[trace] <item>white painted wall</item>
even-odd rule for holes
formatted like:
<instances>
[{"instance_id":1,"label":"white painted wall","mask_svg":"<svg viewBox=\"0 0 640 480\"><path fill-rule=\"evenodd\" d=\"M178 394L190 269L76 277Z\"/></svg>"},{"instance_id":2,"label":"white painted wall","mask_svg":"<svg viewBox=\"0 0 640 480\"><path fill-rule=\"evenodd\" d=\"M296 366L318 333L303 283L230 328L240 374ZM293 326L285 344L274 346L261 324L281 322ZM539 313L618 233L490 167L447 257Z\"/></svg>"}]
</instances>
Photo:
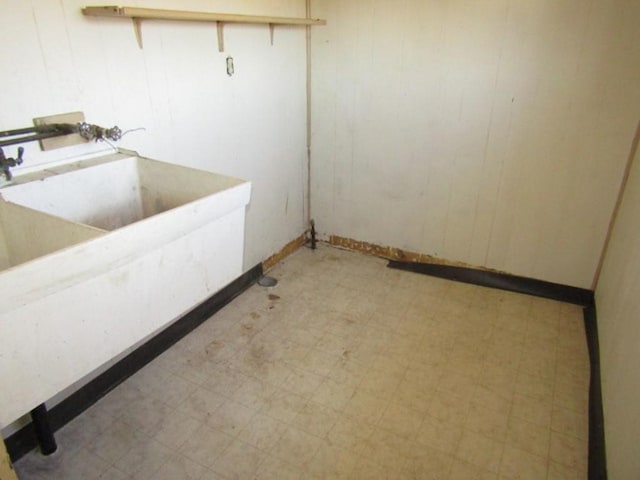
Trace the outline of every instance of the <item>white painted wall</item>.
<instances>
[{"instance_id":1,"label":"white painted wall","mask_svg":"<svg viewBox=\"0 0 640 480\"><path fill-rule=\"evenodd\" d=\"M640 458L637 451L638 437L640 430L640 373L637 366L640 359L640 150L637 151L618 216L613 231L596 291L596 299L600 346L602 386L608 471L611 479L640 479Z\"/></svg>"},{"instance_id":2,"label":"white painted wall","mask_svg":"<svg viewBox=\"0 0 640 480\"><path fill-rule=\"evenodd\" d=\"M225 53L218 53L215 24L148 21L143 23L144 50L138 49L130 20L89 18L81 15L80 8L93 3L81 0L0 0L0 96L0 130L30 126L34 117L79 110L84 112L87 121L105 126L119 125L123 130L144 126L147 131L128 134L118 145L149 157L242 178L252 182L252 200L247 212L245 269L263 260L304 231L303 199L305 195L306 161L305 33L303 28L278 27L275 32L274 45L270 46L268 26L226 25L225 30ZM297 0L132 0L125 3L132 6L286 16L305 16L304 2ZM34 142L26 145L25 166L30 167L85 153L105 145L82 145L42 153ZM231 77L226 76L226 55L233 55L236 74ZM15 156L15 147L4 149L8 156Z\"/></svg>"},{"instance_id":3,"label":"white painted wall","mask_svg":"<svg viewBox=\"0 0 640 480\"><path fill-rule=\"evenodd\" d=\"M313 0L311 15L328 19L328 26L313 30L311 213L321 234L333 234L546 280L590 288L638 115L640 100L640 3L636 0L532 0L446 0L361 1Z\"/></svg>"}]
</instances>

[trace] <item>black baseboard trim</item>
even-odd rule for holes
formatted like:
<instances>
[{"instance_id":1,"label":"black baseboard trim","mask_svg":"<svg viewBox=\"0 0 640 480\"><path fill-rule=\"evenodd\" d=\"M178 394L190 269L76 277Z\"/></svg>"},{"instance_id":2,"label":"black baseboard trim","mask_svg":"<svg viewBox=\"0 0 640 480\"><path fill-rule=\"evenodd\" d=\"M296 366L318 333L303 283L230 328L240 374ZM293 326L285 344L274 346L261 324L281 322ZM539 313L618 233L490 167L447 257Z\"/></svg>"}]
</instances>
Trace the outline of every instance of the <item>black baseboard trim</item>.
<instances>
[{"instance_id":1,"label":"black baseboard trim","mask_svg":"<svg viewBox=\"0 0 640 480\"><path fill-rule=\"evenodd\" d=\"M48 411L48 419L52 429L56 431L94 404L101 398L204 322L257 281L263 272L262 264L258 264L213 295L132 352ZM33 424L30 423L5 439L7 450L12 461L16 461L37 446L36 434Z\"/></svg>"},{"instance_id":2,"label":"black baseboard trim","mask_svg":"<svg viewBox=\"0 0 640 480\"><path fill-rule=\"evenodd\" d=\"M388 262L388 267L437 277L472 284L542 297L588 307L594 305L594 294L591 290L570 286L534 279L501 273L469 268L446 265L411 262L402 262L392 260Z\"/></svg>"},{"instance_id":3,"label":"black baseboard trim","mask_svg":"<svg viewBox=\"0 0 640 480\"><path fill-rule=\"evenodd\" d=\"M590 361L589 410L588 473L588 480L606 480L607 476L605 443L604 420L601 386L600 359L596 309L594 305L583 309L584 322Z\"/></svg>"}]
</instances>

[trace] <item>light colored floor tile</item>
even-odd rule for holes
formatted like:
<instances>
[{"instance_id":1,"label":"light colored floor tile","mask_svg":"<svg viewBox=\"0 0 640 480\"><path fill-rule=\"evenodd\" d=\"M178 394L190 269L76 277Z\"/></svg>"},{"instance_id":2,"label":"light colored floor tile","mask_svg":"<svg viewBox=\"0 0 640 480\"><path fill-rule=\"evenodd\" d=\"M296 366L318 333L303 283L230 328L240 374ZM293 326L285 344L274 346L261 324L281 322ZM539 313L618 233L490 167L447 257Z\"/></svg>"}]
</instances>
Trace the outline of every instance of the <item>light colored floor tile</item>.
<instances>
[{"instance_id":1,"label":"light colored floor tile","mask_svg":"<svg viewBox=\"0 0 640 480\"><path fill-rule=\"evenodd\" d=\"M515 393L537 399L545 403L552 403L553 398L554 382L545 380L537 376L528 374L523 371L519 371L515 386Z\"/></svg>"},{"instance_id":2,"label":"light colored floor tile","mask_svg":"<svg viewBox=\"0 0 640 480\"><path fill-rule=\"evenodd\" d=\"M181 412L174 410L155 425L155 428L148 433L154 440L167 447L177 449L184 443L200 428L201 424L199 421L190 416L186 415Z\"/></svg>"},{"instance_id":3,"label":"light colored floor tile","mask_svg":"<svg viewBox=\"0 0 640 480\"><path fill-rule=\"evenodd\" d=\"M588 420L584 414L557 406L553 406L551 428L555 432L576 437L582 439L587 439L589 427Z\"/></svg>"},{"instance_id":4,"label":"light colored floor tile","mask_svg":"<svg viewBox=\"0 0 640 480\"><path fill-rule=\"evenodd\" d=\"M271 362L269 361L265 362L257 361L254 368L250 369L248 373L269 383L275 386L279 386L290 376L294 369L290 365L283 362Z\"/></svg>"},{"instance_id":5,"label":"light colored floor tile","mask_svg":"<svg viewBox=\"0 0 640 480\"><path fill-rule=\"evenodd\" d=\"M303 469L308 469L311 462L323 442L320 438L304 432L296 428L290 427L285 431L280 439L270 452L274 457Z\"/></svg>"},{"instance_id":6,"label":"light colored floor tile","mask_svg":"<svg viewBox=\"0 0 640 480\"><path fill-rule=\"evenodd\" d=\"M523 349L523 354L519 364L519 371L538 378L542 381L553 383L555 379L556 369L556 363L554 354L545 352L546 351L535 348L531 348L526 350Z\"/></svg>"},{"instance_id":7,"label":"light colored floor tile","mask_svg":"<svg viewBox=\"0 0 640 480\"><path fill-rule=\"evenodd\" d=\"M260 412L280 421L287 423L291 422L302 409L308 400L303 396L284 390L278 390L266 400L265 405L261 408Z\"/></svg>"},{"instance_id":8,"label":"light colored floor tile","mask_svg":"<svg viewBox=\"0 0 640 480\"><path fill-rule=\"evenodd\" d=\"M338 411L343 411L346 406L356 391L357 387L348 383L341 383L331 378L326 378L310 398L314 402L324 405Z\"/></svg>"},{"instance_id":9,"label":"light colored floor tile","mask_svg":"<svg viewBox=\"0 0 640 480\"><path fill-rule=\"evenodd\" d=\"M547 480L583 480L587 478L587 469L586 464L578 466L567 466L550 460L548 467L548 473Z\"/></svg>"},{"instance_id":10,"label":"light colored floor tile","mask_svg":"<svg viewBox=\"0 0 640 480\"><path fill-rule=\"evenodd\" d=\"M303 470L272 456L268 455L264 459L256 471L252 480L301 480L304 478L308 478L308 474L303 474Z\"/></svg>"},{"instance_id":11,"label":"light colored floor tile","mask_svg":"<svg viewBox=\"0 0 640 480\"><path fill-rule=\"evenodd\" d=\"M46 476L45 478L85 478L87 479L100 478L110 467L99 457L84 449L81 449L73 455L68 462L63 462L61 466L63 468L57 470L55 474L50 477Z\"/></svg>"},{"instance_id":12,"label":"light colored floor tile","mask_svg":"<svg viewBox=\"0 0 640 480\"><path fill-rule=\"evenodd\" d=\"M230 445L234 438L220 431L215 430L205 425L202 425L178 450L181 454L200 464L208 467L212 465L217 457L219 457L223 450Z\"/></svg>"},{"instance_id":13,"label":"light colored floor tile","mask_svg":"<svg viewBox=\"0 0 640 480\"><path fill-rule=\"evenodd\" d=\"M549 454L550 460L567 467L579 469L586 464L588 449L587 440L570 435L566 435L552 431L550 441L550 449Z\"/></svg>"},{"instance_id":14,"label":"light colored floor tile","mask_svg":"<svg viewBox=\"0 0 640 480\"><path fill-rule=\"evenodd\" d=\"M35 450L31 452L14 466L19 480L62 480L72 478L81 478L89 480L95 480L106 474L110 467L109 462L87 449L82 448L69 452L59 450L52 455L44 456Z\"/></svg>"},{"instance_id":15,"label":"light colored floor tile","mask_svg":"<svg viewBox=\"0 0 640 480\"><path fill-rule=\"evenodd\" d=\"M537 425L517 417L511 416L508 422L506 438L506 443L512 446L526 451L535 455L542 456L548 456L550 436L550 428Z\"/></svg>"},{"instance_id":16,"label":"light colored floor tile","mask_svg":"<svg viewBox=\"0 0 640 480\"><path fill-rule=\"evenodd\" d=\"M161 467L153 473L152 480L199 480L206 470L205 467L182 455L178 454L174 454L169 456Z\"/></svg>"},{"instance_id":17,"label":"light colored floor tile","mask_svg":"<svg viewBox=\"0 0 640 480\"><path fill-rule=\"evenodd\" d=\"M217 371L212 372L203 385L206 389L221 396L228 397L233 397L234 393L241 387L244 376L240 374L240 372L231 368L225 368L224 364L218 367Z\"/></svg>"},{"instance_id":18,"label":"light colored floor tile","mask_svg":"<svg viewBox=\"0 0 640 480\"><path fill-rule=\"evenodd\" d=\"M433 388L427 385L407 380L406 376L399 384L397 389L394 394L390 397L390 402L400 405L422 414L426 414L428 410L434 394Z\"/></svg>"},{"instance_id":19,"label":"light colored floor tile","mask_svg":"<svg viewBox=\"0 0 640 480\"><path fill-rule=\"evenodd\" d=\"M554 396L553 401L554 405L571 410L581 414L586 415L588 411L588 385L570 380L557 378L554 387Z\"/></svg>"},{"instance_id":20,"label":"light colored floor tile","mask_svg":"<svg viewBox=\"0 0 640 480\"><path fill-rule=\"evenodd\" d=\"M99 436L89 443L86 448L93 453L110 463L114 464L122 458L134 445L146 442L150 439L130 425L118 420Z\"/></svg>"},{"instance_id":21,"label":"light colored floor tile","mask_svg":"<svg viewBox=\"0 0 640 480\"><path fill-rule=\"evenodd\" d=\"M331 445L326 442L322 444L309 464L306 472L313 477L325 479L331 479L338 480L342 479L347 480L351 478L351 473L354 469L359 458L355 453L340 447Z\"/></svg>"},{"instance_id":22,"label":"light colored floor tile","mask_svg":"<svg viewBox=\"0 0 640 480\"><path fill-rule=\"evenodd\" d=\"M199 480L227 480L227 479L223 477L218 473L213 470L209 469L207 469L202 475Z\"/></svg>"},{"instance_id":23,"label":"light colored floor tile","mask_svg":"<svg viewBox=\"0 0 640 480\"><path fill-rule=\"evenodd\" d=\"M260 449L266 451L270 451L274 445L278 442L282 435L288 428L286 424L265 414L259 413L252 418L250 423L245 426L239 433L237 438L242 441Z\"/></svg>"},{"instance_id":24,"label":"light colored floor tile","mask_svg":"<svg viewBox=\"0 0 640 480\"><path fill-rule=\"evenodd\" d=\"M301 359L297 366L301 369L321 376L326 377L332 369L340 357L335 355L328 354L320 350L312 349L307 352L306 356Z\"/></svg>"},{"instance_id":25,"label":"light colored floor tile","mask_svg":"<svg viewBox=\"0 0 640 480\"><path fill-rule=\"evenodd\" d=\"M112 466L99 477L99 480L126 480L131 478L130 476L122 472L115 467Z\"/></svg>"},{"instance_id":26,"label":"light colored floor tile","mask_svg":"<svg viewBox=\"0 0 640 480\"><path fill-rule=\"evenodd\" d=\"M318 388L325 378L320 375L299 369L295 368L280 386L284 389L299 395L307 397L311 396Z\"/></svg>"},{"instance_id":27,"label":"light colored floor tile","mask_svg":"<svg viewBox=\"0 0 640 480\"><path fill-rule=\"evenodd\" d=\"M407 459L411 452L412 445L410 441L391 432L380 429L375 429L373 433L364 443L364 447L360 453L363 456L382 466L395 470L401 471Z\"/></svg>"},{"instance_id":28,"label":"light colored floor tile","mask_svg":"<svg viewBox=\"0 0 640 480\"><path fill-rule=\"evenodd\" d=\"M96 403L95 407L103 413L115 418L119 418L122 414L126 412L128 405L144 397L144 394L137 388L125 382L111 391Z\"/></svg>"},{"instance_id":29,"label":"light colored floor tile","mask_svg":"<svg viewBox=\"0 0 640 480\"><path fill-rule=\"evenodd\" d=\"M66 452L72 452L83 447L94 440L110 427L114 423L115 419L100 409L95 406L89 409L79 416L74 419L55 433L57 443L59 448Z\"/></svg>"},{"instance_id":30,"label":"light colored floor tile","mask_svg":"<svg viewBox=\"0 0 640 480\"><path fill-rule=\"evenodd\" d=\"M514 416L543 427L549 428L551 425L551 421L552 403L539 400L535 398L518 394L514 394L513 398L511 414Z\"/></svg>"},{"instance_id":31,"label":"light colored floor tile","mask_svg":"<svg viewBox=\"0 0 640 480\"><path fill-rule=\"evenodd\" d=\"M232 436L237 435L250 421L256 415L257 411L251 408L245 406L231 399L228 400L210 415L205 421L208 426Z\"/></svg>"},{"instance_id":32,"label":"light colored floor tile","mask_svg":"<svg viewBox=\"0 0 640 480\"><path fill-rule=\"evenodd\" d=\"M254 286L97 403L93 408L57 433L62 453L47 458L32 452L15 465L25 480L68 478L172 478L226 480L230 478L281 479L391 479L506 480L519 478L578 479L586 476L589 367L581 309L551 301L389 269L384 260L322 246L314 251L301 249L272 270L280 282L274 289Z\"/></svg>"},{"instance_id":33,"label":"light colored floor tile","mask_svg":"<svg viewBox=\"0 0 640 480\"><path fill-rule=\"evenodd\" d=\"M375 425L380 419L390 401L383 397L376 396L375 394L366 392L358 389L349 400L343 411L344 414L351 417L356 421L368 423Z\"/></svg>"},{"instance_id":34,"label":"light colored floor tile","mask_svg":"<svg viewBox=\"0 0 640 480\"><path fill-rule=\"evenodd\" d=\"M339 413L331 408L312 401L305 404L301 410L291 422L291 425L313 435L320 437L324 437L332 428L338 419Z\"/></svg>"},{"instance_id":35,"label":"light colored floor tile","mask_svg":"<svg viewBox=\"0 0 640 480\"><path fill-rule=\"evenodd\" d=\"M505 479L514 480L536 480L546 478L547 472L547 458L534 455L510 445L506 445L503 454L500 467L500 477Z\"/></svg>"},{"instance_id":36,"label":"light colored floor tile","mask_svg":"<svg viewBox=\"0 0 640 480\"><path fill-rule=\"evenodd\" d=\"M225 403L226 398L204 387L199 387L177 407L176 411L182 414L190 417L196 420L200 423L205 423L214 413L218 409Z\"/></svg>"},{"instance_id":37,"label":"light colored floor tile","mask_svg":"<svg viewBox=\"0 0 640 480\"><path fill-rule=\"evenodd\" d=\"M449 477L450 472L453 461L453 456L431 448L419 447L421 448L412 448L408 449L411 453L405 461L402 468L403 471L409 474L410 478L417 478L427 480L436 480Z\"/></svg>"},{"instance_id":38,"label":"light colored floor tile","mask_svg":"<svg viewBox=\"0 0 640 480\"><path fill-rule=\"evenodd\" d=\"M470 402L468 398L455 396L455 395L443 393L437 393L431 401L428 409L427 414L444 422L464 426L469 410Z\"/></svg>"},{"instance_id":39,"label":"light colored floor tile","mask_svg":"<svg viewBox=\"0 0 640 480\"><path fill-rule=\"evenodd\" d=\"M130 379L137 388L142 392L170 406L175 407L191 394L197 387L198 384L187 380L178 375L159 367L151 369L155 364L151 363L144 368L151 368L145 372L142 377L137 377L141 372L136 373L136 375Z\"/></svg>"},{"instance_id":40,"label":"light colored floor tile","mask_svg":"<svg viewBox=\"0 0 640 480\"><path fill-rule=\"evenodd\" d=\"M266 382L254 377L242 376L244 377L241 385L235 392L232 398L236 401L245 406L254 410L258 410L262 408L266 402L277 390L277 388Z\"/></svg>"},{"instance_id":41,"label":"light colored floor tile","mask_svg":"<svg viewBox=\"0 0 640 480\"><path fill-rule=\"evenodd\" d=\"M507 409L500 411L471 403L469 413L466 419L465 428L469 430L483 435L489 438L499 441L504 441L506 435L509 416L509 410Z\"/></svg>"},{"instance_id":42,"label":"light colored floor tile","mask_svg":"<svg viewBox=\"0 0 640 480\"><path fill-rule=\"evenodd\" d=\"M371 365L377 357L377 353L369 359L368 363L364 363L356 360L350 355L337 357L339 358L332 366L327 375L328 378L338 383L357 387L363 380L363 379L369 370Z\"/></svg>"},{"instance_id":43,"label":"light colored floor tile","mask_svg":"<svg viewBox=\"0 0 640 480\"><path fill-rule=\"evenodd\" d=\"M403 437L413 439L421 425L425 414L392 401L387 407L378 423L378 427L385 429Z\"/></svg>"},{"instance_id":44,"label":"light colored floor tile","mask_svg":"<svg viewBox=\"0 0 640 480\"><path fill-rule=\"evenodd\" d=\"M472 464L456 459L452 465L449 480L498 480L498 474L479 468Z\"/></svg>"},{"instance_id":45,"label":"light colored floor tile","mask_svg":"<svg viewBox=\"0 0 640 480\"><path fill-rule=\"evenodd\" d=\"M120 416L120 420L134 427L135 429L148 435L157 430L159 424L170 415L173 409L170 406L151 396L146 395L130 403L126 411Z\"/></svg>"},{"instance_id":46,"label":"light colored floor tile","mask_svg":"<svg viewBox=\"0 0 640 480\"><path fill-rule=\"evenodd\" d=\"M356 464L351 473L352 480L399 480L405 478L413 478L407 473L377 464L368 458L361 458Z\"/></svg>"},{"instance_id":47,"label":"light colored floor tile","mask_svg":"<svg viewBox=\"0 0 640 480\"><path fill-rule=\"evenodd\" d=\"M321 338L316 343L313 348L324 352L331 355L342 356L349 351L352 342L349 337L345 338L343 336L339 336L331 332L325 332Z\"/></svg>"},{"instance_id":48,"label":"light colored floor tile","mask_svg":"<svg viewBox=\"0 0 640 480\"><path fill-rule=\"evenodd\" d=\"M218 457L210 467L214 471L220 474L223 478L236 479L246 479L253 478L260 464L265 458L265 453L254 447L239 440L234 440Z\"/></svg>"},{"instance_id":49,"label":"light colored floor tile","mask_svg":"<svg viewBox=\"0 0 640 480\"><path fill-rule=\"evenodd\" d=\"M437 386L437 393L443 397L449 396L449 395L461 398L471 399L476 386L476 381L472 378L457 372L450 366L443 374Z\"/></svg>"},{"instance_id":50,"label":"light colored floor tile","mask_svg":"<svg viewBox=\"0 0 640 480\"><path fill-rule=\"evenodd\" d=\"M379 398L390 399L397 391L403 375L402 369L396 372L391 372L382 370L372 367L365 374L362 380L358 385L358 391L375 396ZM382 354L377 357L376 361L388 361Z\"/></svg>"},{"instance_id":51,"label":"light colored floor tile","mask_svg":"<svg viewBox=\"0 0 640 480\"><path fill-rule=\"evenodd\" d=\"M441 451L444 453L452 454L456 451L463 432L463 427L457 423L454 423L434 417L426 415L416 435L416 441L421 444Z\"/></svg>"},{"instance_id":52,"label":"light colored floor tile","mask_svg":"<svg viewBox=\"0 0 640 480\"><path fill-rule=\"evenodd\" d=\"M159 470L170 457L172 451L168 448L151 440L131 445L126 454L114 464L119 470L130 475L136 479L146 479L154 477L155 472Z\"/></svg>"},{"instance_id":53,"label":"light colored floor tile","mask_svg":"<svg viewBox=\"0 0 640 480\"><path fill-rule=\"evenodd\" d=\"M513 391L512 388L507 387L503 389L498 386L487 386L479 383L475 388L471 397L470 405L473 405L502 412L509 412L511 407Z\"/></svg>"},{"instance_id":54,"label":"light colored floor tile","mask_svg":"<svg viewBox=\"0 0 640 480\"><path fill-rule=\"evenodd\" d=\"M463 434L455 454L457 459L467 462L494 473L499 473L500 462L504 448L504 443L489 438L471 431L465 430Z\"/></svg>"}]
</instances>

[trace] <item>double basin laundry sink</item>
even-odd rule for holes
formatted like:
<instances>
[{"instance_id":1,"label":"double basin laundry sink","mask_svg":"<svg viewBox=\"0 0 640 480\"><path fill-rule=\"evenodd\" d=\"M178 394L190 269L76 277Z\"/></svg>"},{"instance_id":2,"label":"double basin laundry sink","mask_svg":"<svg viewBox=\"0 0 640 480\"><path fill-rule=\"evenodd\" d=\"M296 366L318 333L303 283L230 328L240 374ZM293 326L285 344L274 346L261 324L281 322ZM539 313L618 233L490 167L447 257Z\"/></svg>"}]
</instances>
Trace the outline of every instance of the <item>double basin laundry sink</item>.
<instances>
[{"instance_id":1,"label":"double basin laundry sink","mask_svg":"<svg viewBox=\"0 0 640 480\"><path fill-rule=\"evenodd\" d=\"M4 391L0 398L0 429L35 407L160 330L242 274L245 208L250 198L250 183L235 178L140 157L136 154L122 152L66 164L18 177L0 189L0 377Z\"/></svg>"}]
</instances>

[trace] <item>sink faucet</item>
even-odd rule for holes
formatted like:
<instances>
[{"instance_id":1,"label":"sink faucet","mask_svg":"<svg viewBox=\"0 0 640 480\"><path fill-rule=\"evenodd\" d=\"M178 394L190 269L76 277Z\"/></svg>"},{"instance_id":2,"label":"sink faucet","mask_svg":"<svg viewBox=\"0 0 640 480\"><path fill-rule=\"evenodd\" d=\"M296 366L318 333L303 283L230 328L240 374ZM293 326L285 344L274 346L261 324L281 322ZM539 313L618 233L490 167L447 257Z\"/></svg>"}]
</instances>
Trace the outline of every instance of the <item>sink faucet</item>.
<instances>
[{"instance_id":1,"label":"sink faucet","mask_svg":"<svg viewBox=\"0 0 640 480\"><path fill-rule=\"evenodd\" d=\"M2 149L3 147L20 143L46 139L68 135L76 133L86 140L104 141L108 140L117 141L121 139L128 131L123 133L119 127L106 128L84 122L80 122L76 124L64 123L56 123L4 131L0 131L0 175L4 175L8 182L13 178L10 168L22 164L24 151L23 147L18 147L18 153L16 158L6 157ZM6 137L17 137L13 138L3 139Z\"/></svg>"},{"instance_id":2,"label":"sink faucet","mask_svg":"<svg viewBox=\"0 0 640 480\"><path fill-rule=\"evenodd\" d=\"M6 157L1 147L0 150L0 168L6 179L8 181L12 180L13 176L10 170L10 168L21 164L23 161L24 147L18 147L18 151L17 158Z\"/></svg>"}]
</instances>

